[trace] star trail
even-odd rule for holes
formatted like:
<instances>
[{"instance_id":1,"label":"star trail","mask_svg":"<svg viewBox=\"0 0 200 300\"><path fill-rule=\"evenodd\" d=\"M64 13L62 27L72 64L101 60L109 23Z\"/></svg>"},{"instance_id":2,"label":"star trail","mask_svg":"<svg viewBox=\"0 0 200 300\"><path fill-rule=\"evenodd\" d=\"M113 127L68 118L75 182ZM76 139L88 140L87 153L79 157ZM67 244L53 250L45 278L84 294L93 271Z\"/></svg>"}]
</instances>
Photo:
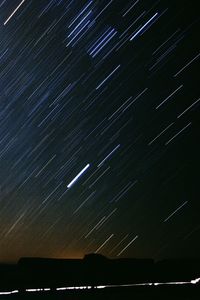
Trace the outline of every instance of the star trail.
<instances>
[{"instance_id":1,"label":"star trail","mask_svg":"<svg viewBox=\"0 0 200 300\"><path fill-rule=\"evenodd\" d=\"M55 0L32 1L2 0L0 6L0 262L14 262L23 256L34 256L64 258L82 257L88 253L99 253L112 258L127 257L162 259L176 257L199 257L200 250L199 187L199 106L200 102L199 75L199 17L196 1L114 0L109 1Z\"/></svg>"}]
</instances>

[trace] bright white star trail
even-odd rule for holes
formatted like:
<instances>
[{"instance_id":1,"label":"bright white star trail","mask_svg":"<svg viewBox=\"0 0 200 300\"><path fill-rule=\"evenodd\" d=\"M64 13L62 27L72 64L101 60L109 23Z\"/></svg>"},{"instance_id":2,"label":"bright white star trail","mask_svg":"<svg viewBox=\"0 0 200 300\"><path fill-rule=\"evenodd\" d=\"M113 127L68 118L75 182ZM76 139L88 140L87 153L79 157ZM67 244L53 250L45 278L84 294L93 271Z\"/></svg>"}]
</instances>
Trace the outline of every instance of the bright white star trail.
<instances>
[{"instance_id":1,"label":"bright white star trail","mask_svg":"<svg viewBox=\"0 0 200 300\"><path fill-rule=\"evenodd\" d=\"M67 186L67 188L70 188L81 176L90 166L90 164L87 164L76 176Z\"/></svg>"}]
</instances>

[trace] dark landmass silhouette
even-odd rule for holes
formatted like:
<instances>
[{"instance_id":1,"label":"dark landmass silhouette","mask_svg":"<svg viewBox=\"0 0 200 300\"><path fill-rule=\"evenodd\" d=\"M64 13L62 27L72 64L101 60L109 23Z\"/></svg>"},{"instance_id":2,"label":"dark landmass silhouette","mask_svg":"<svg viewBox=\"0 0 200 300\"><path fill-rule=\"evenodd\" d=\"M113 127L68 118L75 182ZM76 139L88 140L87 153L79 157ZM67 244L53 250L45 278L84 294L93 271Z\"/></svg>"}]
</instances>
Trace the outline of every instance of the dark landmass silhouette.
<instances>
[{"instance_id":1,"label":"dark landmass silhouette","mask_svg":"<svg viewBox=\"0 0 200 300\"><path fill-rule=\"evenodd\" d=\"M200 259L180 259L166 260L155 262L151 259L130 259L126 258L114 259L110 259L98 254L88 254L82 259L61 259L39 258L32 258L26 257L19 260L17 264L13 265L0 264L0 291L6 291L18 289L21 295L11 295L10 297L18 299L28 299L34 296L22 296L26 289L51 288L50 294L55 300L59 297L62 299L68 299L66 294L63 292L58 293L56 289L60 287L91 286L91 290L82 292L81 296L85 295L86 299L93 293L93 298L95 293L96 298L101 299L108 293L106 297L119 297L128 293L134 295L138 294L136 299L147 299L140 295L147 295L147 288L149 293L151 288L151 293L160 292L159 296L167 295L173 289L177 289L176 299L200 299L200 295L196 298L191 298L196 296L200 289L199 283L182 287L173 285L173 287L163 285L162 287L150 286L127 286L131 284L150 283L188 282L200 277ZM109 291L105 289L93 290L98 286L109 286ZM42 295L38 293L36 297L47 297L47 293ZM78 294L81 291L76 291L76 298L69 299L79 299ZM174 292L169 296L173 299ZM187 291L190 297L187 298ZM123 289L122 285L127 285ZM68 291L68 294L73 291ZM152 294L152 297L156 296Z\"/></svg>"}]
</instances>

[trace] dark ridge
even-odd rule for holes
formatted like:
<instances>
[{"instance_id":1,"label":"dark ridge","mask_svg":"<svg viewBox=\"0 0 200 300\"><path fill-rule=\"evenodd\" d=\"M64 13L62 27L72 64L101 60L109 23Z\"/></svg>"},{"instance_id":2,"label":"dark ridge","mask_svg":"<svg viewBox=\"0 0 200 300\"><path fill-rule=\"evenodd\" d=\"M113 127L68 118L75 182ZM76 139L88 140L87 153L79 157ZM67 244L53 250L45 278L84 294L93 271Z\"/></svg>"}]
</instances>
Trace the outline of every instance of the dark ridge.
<instances>
[{"instance_id":1,"label":"dark ridge","mask_svg":"<svg viewBox=\"0 0 200 300\"><path fill-rule=\"evenodd\" d=\"M61 286L90 285L94 286L98 285L117 284L126 284L152 282L186 281L188 281L200 277L200 260L196 259L182 259L166 260L155 262L151 259L129 259L125 258L115 259L110 259L101 255L93 254L88 254L82 259L60 259L38 258L28 258L30 257L21 258L16 265L0 265L0 275L1 279L0 284L0 289L17 288L23 289L28 288L35 288L48 286L54 288Z\"/></svg>"}]
</instances>

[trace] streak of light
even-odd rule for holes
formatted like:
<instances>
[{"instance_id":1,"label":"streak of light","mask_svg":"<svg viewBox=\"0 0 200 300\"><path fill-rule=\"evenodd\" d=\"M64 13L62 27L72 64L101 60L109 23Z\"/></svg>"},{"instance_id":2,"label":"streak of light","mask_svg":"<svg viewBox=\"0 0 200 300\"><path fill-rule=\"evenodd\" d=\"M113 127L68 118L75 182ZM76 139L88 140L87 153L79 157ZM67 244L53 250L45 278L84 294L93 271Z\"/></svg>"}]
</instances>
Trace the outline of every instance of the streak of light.
<instances>
[{"instance_id":1,"label":"streak of light","mask_svg":"<svg viewBox=\"0 0 200 300\"><path fill-rule=\"evenodd\" d=\"M101 219L86 235L85 236L86 239L99 225L105 218L105 216L102 218Z\"/></svg>"},{"instance_id":2,"label":"streak of light","mask_svg":"<svg viewBox=\"0 0 200 300\"><path fill-rule=\"evenodd\" d=\"M143 286L150 286L167 285L176 285L193 284L197 284L200 282L200 278L198 278L188 281L180 281L162 282L154 282L136 283L120 284L102 285L94 286L94 288L101 289L107 288L120 287L126 287ZM65 287L55 289L57 290L63 290L72 289L89 288L93 288L90 286L77 286L75 287Z\"/></svg>"},{"instance_id":3,"label":"streak of light","mask_svg":"<svg viewBox=\"0 0 200 300\"><path fill-rule=\"evenodd\" d=\"M122 191L121 190L119 196L114 199L113 201L118 202L131 188L139 181L137 180L133 181L135 182L130 182L126 185L125 189L124 187Z\"/></svg>"},{"instance_id":4,"label":"streak of light","mask_svg":"<svg viewBox=\"0 0 200 300\"><path fill-rule=\"evenodd\" d=\"M98 169L97 169L81 184L84 186L98 171Z\"/></svg>"},{"instance_id":5,"label":"streak of light","mask_svg":"<svg viewBox=\"0 0 200 300\"><path fill-rule=\"evenodd\" d=\"M90 188L95 184L97 183L95 182L98 182L101 177L110 169L110 165L103 173L99 175L95 181L89 185L89 189Z\"/></svg>"},{"instance_id":6,"label":"streak of light","mask_svg":"<svg viewBox=\"0 0 200 300\"><path fill-rule=\"evenodd\" d=\"M153 55L157 52L171 39L176 33L180 31L180 29L177 29L170 37L157 48L152 54Z\"/></svg>"},{"instance_id":7,"label":"streak of light","mask_svg":"<svg viewBox=\"0 0 200 300\"><path fill-rule=\"evenodd\" d=\"M98 226L96 226L96 230L100 228L111 216L112 215L117 211L117 208L115 208L107 217L103 217L101 222L98 223Z\"/></svg>"},{"instance_id":8,"label":"streak of light","mask_svg":"<svg viewBox=\"0 0 200 300\"><path fill-rule=\"evenodd\" d=\"M189 123L177 133L170 139L164 144L167 145L177 136L192 124L191 122Z\"/></svg>"},{"instance_id":9,"label":"streak of light","mask_svg":"<svg viewBox=\"0 0 200 300\"><path fill-rule=\"evenodd\" d=\"M183 281L163 282L153 282L147 283L149 282L141 283L137 283L110 285L102 285L94 286L94 288L99 289L109 288L118 287L125 287L144 286L149 286L168 285L176 285L193 284L197 284L200 282L200 278L198 278L188 281ZM58 291L68 290L85 289L92 289L92 286L69 286L65 287L61 287L55 289ZM28 292L32 292L49 291L52 289L50 288L36 288L32 289L27 289L24 291ZM0 295L8 295L12 294L19 293L19 290L12 290L14 291L10 291L0 292Z\"/></svg>"},{"instance_id":10,"label":"streak of light","mask_svg":"<svg viewBox=\"0 0 200 300\"><path fill-rule=\"evenodd\" d=\"M117 33L114 29L95 47L95 49L91 51L90 56L91 54L93 58L103 49L101 48L105 48L104 47ZM106 41L105 39L109 36L110 36ZM103 44L100 48L99 46L103 43ZM96 49L96 53L95 51Z\"/></svg>"},{"instance_id":11,"label":"streak of light","mask_svg":"<svg viewBox=\"0 0 200 300\"><path fill-rule=\"evenodd\" d=\"M56 288L57 291L69 290L73 290L76 289L74 290L81 289L90 289L93 287L91 286L72 286L68 287L64 287Z\"/></svg>"},{"instance_id":12,"label":"streak of light","mask_svg":"<svg viewBox=\"0 0 200 300\"><path fill-rule=\"evenodd\" d=\"M79 209L80 211L80 209L92 196L97 192L95 191L91 193L81 204L73 213L74 214L78 212Z\"/></svg>"},{"instance_id":13,"label":"streak of light","mask_svg":"<svg viewBox=\"0 0 200 300\"><path fill-rule=\"evenodd\" d=\"M63 182L60 182L53 190L45 199L42 203L43 204L47 202L47 201L57 189L61 186Z\"/></svg>"},{"instance_id":14,"label":"streak of light","mask_svg":"<svg viewBox=\"0 0 200 300\"><path fill-rule=\"evenodd\" d=\"M84 38L83 37L94 24L95 24L93 20L92 23L89 19L88 21L85 25L84 28L87 27L85 30L85 31L82 32L80 36L79 34L79 37L71 44L73 48L80 40L80 39ZM82 31L82 30L83 29L79 30Z\"/></svg>"},{"instance_id":15,"label":"streak of light","mask_svg":"<svg viewBox=\"0 0 200 300\"><path fill-rule=\"evenodd\" d=\"M114 235L115 234L112 234L109 236L110 237L106 239L103 243L95 252L96 253L100 251L104 246Z\"/></svg>"},{"instance_id":16,"label":"streak of light","mask_svg":"<svg viewBox=\"0 0 200 300\"><path fill-rule=\"evenodd\" d=\"M84 13L87 8L91 5L92 1L90 1L85 7L77 16L76 18L75 16L75 18L70 24L68 27L69 28L73 25L76 20Z\"/></svg>"},{"instance_id":17,"label":"streak of light","mask_svg":"<svg viewBox=\"0 0 200 300\"><path fill-rule=\"evenodd\" d=\"M200 282L200 278L196 278L196 279L189 281L193 284L196 284Z\"/></svg>"},{"instance_id":18,"label":"streak of light","mask_svg":"<svg viewBox=\"0 0 200 300\"><path fill-rule=\"evenodd\" d=\"M179 118L184 114L191 108L195 105L196 105L196 102L197 104L200 100L200 98L197 100L188 107L180 114L176 117Z\"/></svg>"},{"instance_id":19,"label":"streak of light","mask_svg":"<svg viewBox=\"0 0 200 300\"><path fill-rule=\"evenodd\" d=\"M106 160L120 147L120 144L118 144L104 159L99 163L97 167L99 167L97 168L101 167Z\"/></svg>"},{"instance_id":20,"label":"streak of light","mask_svg":"<svg viewBox=\"0 0 200 300\"><path fill-rule=\"evenodd\" d=\"M95 52L96 48L100 46L106 37L110 35L114 29L113 28L110 32L108 31L112 28L108 28L95 42L88 50L88 52L91 54L94 50Z\"/></svg>"},{"instance_id":21,"label":"streak of light","mask_svg":"<svg viewBox=\"0 0 200 300\"><path fill-rule=\"evenodd\" d=\"M132 100L131 103L130 103L124 108L123 112L127 110L134 102L148 90L148 88L146 88Z\"/></svg>"},{"instance_id":22,"label":"streak of light","mask_svg":"<svg viewBox=\"0 0 200 300\"><path fill-rule=\"evenodd\" d=\"M133 4L123 15L124 18L130 11L139 1L140 0L136 0L135 4L134 2Z\"/></svg>"},{"instance_id":23,"label":"streak of light","mask_svg":"<svg viewBox=\"0 0 200 300\"><path fill-rule=\"evenodd\" d=\"M148 90L148 88L145 88L143 91L136 96L134 98L131 102L129 102L133 97L134 96L129 97L114 113L108 118L108 120L112 119L115 114L119 112L119 116L125 112L130 106ZM123 107L123 111L122 109Z\"/></svg>"},{"instance_id":24,"label":"streak of light","mask_svg":"<svg viewBox=\"0 0 200 300\"><path fill-rule=\"evenodd\" d=\"M181 205L172 213L162 222L164 222L168 221L172 216L184 206L189 202L187 201L186 201Z\"/></svg>"},{"instance_id":25,"label":"streak of light","mask_svg":"<svg viewBox=\"0 0 200 300\"><path fill-rule=\"evenodd\" d=\"M138 237L138 235L136 235L123 249L116 255L119 256L132 244Z\"/></svg>"},{"instance_id":26,"label":"streak of light","mask_svg":"<svg viewBox=\"0 0 200 300\"><path fill-rule=\"evenodd\" d=\"M176 77L186 68L195 60L199 58L200 54L200 53L198 54L191 60L183 67L174 75L172 76L175 77Z\"/></svg>"},{"instance_id":27,"label":"streak of light","mask_svg":"<svg viewBox=\"0 0 200 300\"><path fill-rule=\"evenodd\" d=\"M4 27L12 17L17 11L25 1L26 0L22 0L20 3L11 14L6 20L4 23Z\"/></svg>"},{"instance_id":28,"label":"streak of light","mask_svg":"<svg viewBox=\"0 0 200 300\"><path fill-rule=\"evenodd\" d=\"M147 12L145 11L143 11L129 26L127 28L119 37L121 39L133 25ZM123 43L124 43L130 38L126 39L125 40ZM116 50L117 51L121 46Z\"/></svg>"},{"instance_id":29,"label":"streak of light","mask_svg":"<svg viewBox=\"0 0 200 300\"><path fill-rule=\"evenodd\" d=\"M128 101L132 99L132 96L130 97L117 109L108 119L109 121L112 117L113 118L114 115L125 105Z\"/></svg>"},{"instance_id":30,"label":"streak of light","mask_svg":"<svg viewBox=\"0 0 200 300\"><path fill-rule=\"evenodd\" d=\"M80 29L75 35L69 42L66 46L67 48L75 39L85 28L90 22L90 20L89 20L83 25L84 26L80 28Z\"/></svg>"},{"instance_id":31,"label":"streak of light","mask_svg":"<svg viewBox=\"0 0 200 300\"><path fill-rule=\"evenodd\" d=\"M7 295L19 293L19 290L14 290L12 291L0 292L0 295Z\"/></svg>"},{"instance_id":32,"label":"streak of light","mask_svg":"<svg viewBox=\"0 0 200 300\"><path fill-rule=\"evenodd\" d=\"M104 79L96 88L97 91L109 78L113 75L115 71L121 67L121 65L119 65Z\"/></svg>"},{"instance_id":33,"label":"streak of light","mask_svg":"<svg viewBox=\"0 0 200 300\"><path fill-rule=\"evenodd\" d=\"M178 91L184 86L182 85L181 85L176 89L166 98L157 106L156 105L156 109L160 108L165 102L169 99Z\"/></svg>"},{"instance_id":34,"label":"streak of light","mask_svg":"<svg viewBox=\"0 0 200 300\"><path fill-rule=\"evenodd\" d=\"M49 291L52 289L48 288L29 288L31 289L26 289L26 292L36 292L45 291Z\"/></svg>"},{"instance_id":35,"label":"streak of light","mask_svg":"<svg viewBox=\"0 0 200 300\"><path fill-rule=\"evenodd\" d=\"M11 227L7 232L5 235L5 237L10 234L10 233L17 225L25 215L26 213L26 211L24 211L20 216Z\"/></svg>"},{"instance_id":36,"label":"streak of light","mask_svg":"<svg viewBox=\"0 0 200 300\"><path fill-rule=\"evenodd\" d=\"M4 6L2 5L8 0L3 0L1 4L0 3L0 7Z\"/></svg>"},{"instance_id":37,"label":"streak of light","mask_svg":"<svg viewBox=\"0 0 200 300\"><path fill-rule=\"evenodd\" d=\"M131 42L145 27L159 14L157 13L155 14L141 27L130 39Z\"/></svg>"},{"instance_id":38,"label":"streak of light","mask_svg":"<svg viewBox=\"0 0 200 300\"><path fill-rule=\"evenodd\" d=\"M51 162L56 156L56 153L42 168L35 176L36 177L38 177L42 172Z\"/></svg>"},{"instance_id":39,"label":"streak of light","mask_svg":"<svg viewBox=\"0 0 200 300\"><path fill-rule=\"evenodd\" d=\"M109 253L110 255L113 251L114 253L114 250L118 248L129 235L130 234L126 234L126 235L119 243L118 242L116 246L115 244L115 246Z\"/></svg>"},{"instance_id":40,"label":"streak of light","mask_svg":"<svg viewBox=\"0 0 200 300\"><path fill-rule=\"evenodd\" d=\"M67 186L67 188L70 188L80 177L90 166L90 164L87 164L76 176Z\"/></svg>"},{"instance_id":41,"label":"streak of light","mask_svg":"<svg viewBox=\"0 0 200 300\"><path fill-rule=\"evenodd\" d=\"M91 13L93 11L89 11L84 17L75 27L70 33L68 36L68 38L73 34L82 23Z\"/></svg>"},{"instance_id":42,"label":"streak of light","mask_svg":"<svg viewBox=\"0 0 200 300\"><path fill-rule=\"evenodd\" d=\"M96 21L97 19L105 10L113 1L114 0L111 0L100 12L95 18Z\"/></svg>"},{"instance_id":43,"label":"streak of light","mask_svg":"<svg viewBox=\"0 0 200 300\"><path fill-rule=\"evenodd\" d=\"M158 138L169 128L175 123L173 122L169 125L162 131L152 140L147 144L150 145Z\"/></svg>"}]
</instances>

